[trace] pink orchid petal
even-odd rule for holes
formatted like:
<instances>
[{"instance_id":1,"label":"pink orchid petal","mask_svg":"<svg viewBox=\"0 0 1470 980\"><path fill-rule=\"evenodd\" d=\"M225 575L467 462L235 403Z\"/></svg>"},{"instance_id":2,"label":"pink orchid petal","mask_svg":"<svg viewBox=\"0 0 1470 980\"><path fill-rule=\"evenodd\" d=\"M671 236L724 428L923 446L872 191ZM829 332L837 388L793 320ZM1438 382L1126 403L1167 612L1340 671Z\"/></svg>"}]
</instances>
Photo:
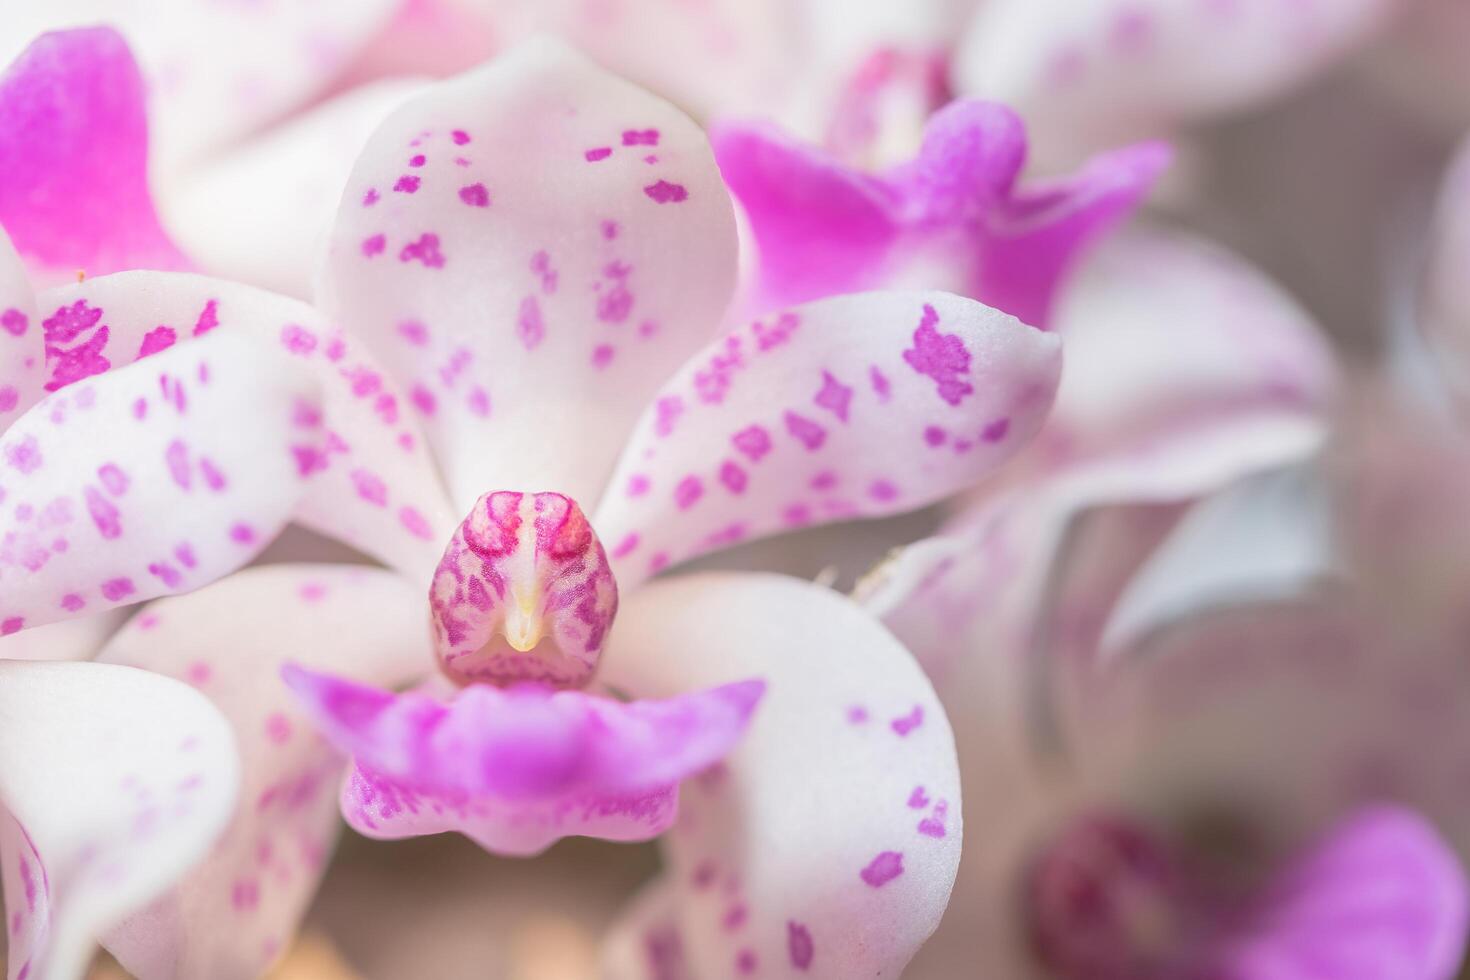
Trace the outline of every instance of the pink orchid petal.
<instances>
[{"instance_id":1,"label":"pink orchid petal","mask_svg":"<svg viewBox=\"0 0 1470 980\"><path fill-rule=\"evenodd\" d=\"M293 518L426 581L455 522L409 399L376 360L308 305L235 283L182 274L124 273L53 290L41 296L49 337L53 338L52 386L79 374L76 350L91 358L81 369L122 365L183 341L220 334L234 334L284 350L286 359L319 382L326 428L324 453L302 455L298 460L314 477ZM307 411L298 421L306 425L320 418ZM79 320L88 325L85 333L69 329ZM62 341L57 330L75 334Z\"/></svg>"},{"instance_id":2,"label":"pink orchid petal","mask_svg":"<svg viewBox=\"0 0 1470 980\"><path fill-rule=\"evenodd\" d=\"M188 595L161 600L146 607L107 645L101 660L139 667L190 683L212 702L232 726L243 769L240 797L225 831L206 858L157 901L109 933L104 944L132 973L147 977L257 976L287 947L319 883L340 825L335 790L345 765L341 757L318 737L277 675L282 663L293 660L394 685L421 675L429 648L421 589L400 577L380 570L328 565L275 565L249 569Z\"/></svg>"},{"instance_id":3,"label":"pink orchid petal","mask_svg":"<svg viewBox=\"0 0 1470 980\"><path fill-rule=\"evenodd\" d=\"M907 652L855 605L824 588L776 576L705 573L648 584L626 597L603 669L606 682L643 695L659 695L754 675L766 679L766 695L747 734L726 762L685 787L679 822L665 840L669 879L677 889L684 951L696 976L726 976L758 968L763 975L896 976L939 921L956 874L961 833L958 769L949 724L931 686Z\"/></svg>"},{"instance_id":4,"label":"pink orchid petal","mask_svg":"<svg viewBox=\"0 0 1470 980\"><path fill-rule=\"evenodd\" d=\"M493 11L478 10L464 0L399 0L392 19L359 51L345 74L336 81L333 89L344 93L380 80L410 76L447 76L472 69L494 55L502 39L496 25L491 24Z\"/></svg>"},{"instance_id":5,"label":"pink orchid petal","mask_svg":"<svg viewBox=\"0 0 1470 980\"><path fill-rule=\"evenodd\" d=\"M33 290L26 270L4 230L0 227L0 426L7 426L44 395L45 361L44 341Z\"/></svg>"},{"instance_id":6,"label":"pink orchid petal","mask_svg":"<svg viewBox=\"0 0 1470 980\"><path fill-rule=\"evenodd\" d=\"M759 252L757 278L743 306L753 313L836 294L894 286L950 289L1012 314L1033 326L1047 327L1054 291L1078 254L1137 205L1169 159L1166 147L1148 143L1098 157L1071 179L1016 186L1026 152L1026 137L1020 118L1002 105L973 101L955 103L930 118L918 157L886 175L868 175L766 127L729 125L716 129L713 139L721 169L748 216Z\"/></svg>"},{"instance_id":7,"label":"pink orchid petal","mask_svg":"<svg viewBox=\"0 0 1470 980\"><path fill-rule=\"evenodd\" d=\"M604 938L600 959L601 976L607 980L693 980L687 961L680 921L679 890L667 875L660 875L646 885L630 900Z\"/></svg>"},{"instance_id":8,"label":"pink orchid petal","mask_svg":"<svg viewBox=\"0 0 1470 980\"><path fill-rule=\"evenodd\" d=\"M393 114L374 136L351 178L334 233L325 294L328 310L374 349L408 390L433 439L457 505L465 511L480 494L494 490L554 490L582 500L595 499L622 439L648 393L714 330L733 286L735 243L732 209L702 134L682 112L606 74L557 44L543 42L522 47L478 71L439 85Z\"/></svg>"},{"instance_id":9,"label":"pink orchid petal","mask_svg":"<svg viewBox=\"0 0 1470 980\"><path fill-rule=\"evenodd\" d=\"M160 226L148 188L148 130L143 79L123 37L109 27L49 33L35 40L0 78L0 220L20 253L41 272L67 278L80 269L98 275L127 268L181 269L189 264Z\"/></svg>"},{"instance_id":10,"label":"pink orchid petal","mask_svg":"<svg viewBox=\"0 0 1470 980\"><path fill-rule=\"evenodd\" d=\"M146 79L158 174L169 180L188 165L306 104L345 69L355 54L391 19L398 0L319 0L309 3L264 2L220 3L209 0L169 0L157 3L120 3L113 0L52 0L44 4L15 4L0 17L0 40L28 38L44 30L112 23L134 49Z\"/></svg>"},{"instance_id":11,"label":"pink orchid petal","mask_svg":"<svg viewBox=\"0 0 1470 980\"><path fill-rule=\"evenodd\" d=\"M1036 441L1033 462L1048 468L1087 462L1147 447L1194 455L1192 445L1207 429L1237 427L1253 419L1320 419L1333 398L1338 372L1326 337L1298 303L1262 273L1232 253L1194 236L1150 227L1135 227L1104 244L1082 269L1058 309L1057 330L1065 339L1069 366L1050 419ZM1244 440L1237 451L1256 455Z\"/></svg>"},{"instance_id":12,"label":"pink orchid petal","mask_svg":"<svg viewBox=\"0 0 1470 980\"><path fill-rule=\"evenodd\" d=\"M531 684L507 689L478 684L459 690L447 704L421 693L399 694L290 666L282 674L319 730L338 748L354 758L354 767L342 792L342 810L350 825L367 836L390 839L458 829L490 851L534 855L564 836L583 835L615 840L645 840L665 831L677 814L678 782L721 760L741 737L764 690L762 681L749 680L662 701L622 702L577 691L554 691Z\"/></svg>"},{"instance_id":13,"label":"pink orchid petal","mask_svg":"<svg viewBox=\"0 0 1470 980\"><path fill-rule=\"evenodd\" d=\"M1396 806L1367 807L1347 817L1277 874L1233 938L1208 966L1209 975L1227 980L1306 980L1317 977L1411 980L1446 980L1458 975L1464 955L1470 908L1465 871L1456 855L1421 816Z\"/></svg>"},{"instance_id":14,"label":"pink orchid petal","mask_svg":"<svg viewBox=\"0 0 1470 980\"><path fill-rule=\"evenodd\" d=\"M1403 4L1400 0L1336 0L1332 3L1256 2L1252 0L1133 0L1071 0L1043 5L1027 0L991 0L977 9L956 51L952 77L956 91L1009 104L1031 122L1042 160L1074 159L1088 151L1127 140L1162 135L1178 124L1250 106L1285 92L1357 48Z\"/></svg>"},{"instance_id":15,"label":"pink orchid petal","mask_svg":"<svg viewBox=\"0 0 1470 980\"><path fill-rule=\"evenodd\" d=\"M281 530L304 493L311 461L321 456L320 402L311 376L265 346L222 333L157 354L146 361L82 381L37 403L0 438L0 583L0 633L196 588L245 564Z\"/></svg>"},{"instance_id":16,"label":"pink orchid petal","mask_svg":"<svg viewBox=\"0 0 1470 980\"><path fill-rule=\"evenodd\" d=\"M238 789L238 766L229 727L205 699L184 685L148 672L101 664L0 662L0 712L6 733L0 741L0 848L7 919L9 980L81 978L101 933L166 889L208 850L227 820Z\"/></svg>"},{"instance_id":17,"label":"pink orchid petal","mask_svg":"<svg viewBox=\"0 0 1470 980\"><path fill-rule=\"evenodd\" d=\"M172 233L184 249L207 272L300 297L311 295L313 277L352 166L373 130L389 112L425 86L420 79L394 79L371 83L347 92L263 132L170 182L160 204Z\"/></svg>"},{"instance_id":18,"label":"pink orchid petal","mask_svg":"<svg viewBox=\"0 0 1470 980\"><path fill-rule=\"evenodd\" d=\"M1058 379L1061 346L1055 338L977 303L942 293L875 293L835 298L767 317L733 332L693 359L656 395L628 446L594 520L624 588L670 563L739 541L814 523L911 511L975 483L1028 441L1045 417Z\"/></svg>"}]
</instances>

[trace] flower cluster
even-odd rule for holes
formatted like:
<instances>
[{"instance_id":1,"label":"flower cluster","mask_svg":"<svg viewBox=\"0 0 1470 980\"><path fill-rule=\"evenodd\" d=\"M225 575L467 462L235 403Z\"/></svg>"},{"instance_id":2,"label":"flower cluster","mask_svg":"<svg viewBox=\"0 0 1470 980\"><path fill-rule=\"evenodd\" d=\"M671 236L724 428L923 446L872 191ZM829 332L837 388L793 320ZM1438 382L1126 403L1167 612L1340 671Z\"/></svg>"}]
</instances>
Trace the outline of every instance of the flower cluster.
<instances>
[{"instance_id":1,"label":"flower cluster","mask_svg":"<svg viewBox=\"0 0 1470 980\"><path fill-rule=\"evenodd\" d=\"M1470 35L1452 0L1090 0L962 2L347 0L109 4L62 0L0 13L10 64L0 76L0 857L8 980L72 980L104 968L152 979L394 973L329 930L354 967L307 966L299 933L327 876L390 845L333 854L344 827L379 842L447 834L556 879L567 896L613 846L580 852L580 868L538 857L568 837L658 844L658 871L599 911L588 960L565 973L627 978L974 976L1074 980L1449 980L1461 971L1470 921L1464 597L1470 450L1461 432L1470 373L1470 149L1450 164L1430 219L1397 222L1375 355L1216 240L1222 117L1270 112L1343 74L1428 130L1470 122L1425 76L1470 81L1441 38ZM484 966L402 929L399 960L423 976L484 975ZM550 976L554 941L514 943L508 975ZM438 880L400 892L441 911L455 891ZM351 919L391 898L388 885L352 896Z\"/></svg>"}]
</instances>

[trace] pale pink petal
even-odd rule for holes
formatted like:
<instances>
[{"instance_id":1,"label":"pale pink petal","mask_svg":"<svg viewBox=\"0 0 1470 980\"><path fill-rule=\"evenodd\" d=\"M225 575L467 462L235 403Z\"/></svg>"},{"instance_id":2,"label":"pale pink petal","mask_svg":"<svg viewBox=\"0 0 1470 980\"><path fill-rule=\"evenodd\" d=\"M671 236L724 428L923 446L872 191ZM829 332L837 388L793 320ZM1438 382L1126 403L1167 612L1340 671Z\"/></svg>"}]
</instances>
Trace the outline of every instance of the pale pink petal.
<instances>
[{"instance_id":1,"label":"pale pink petal","mask_svg":"<svg viewBox=\"0 0 1470 980\"><path fill-rule=\"evenodd\" d=\"M315 378L322 392L321 413L304 412L298 420L303 426L325 421L324 452L298 456L302 468L312 472L314 481L292 517L426 581L455 523L410 398L357 340L347 337L307 304L238 284L186 274L124 273L52 290L41 296L53 387L69 383L77 377L125 364L196 338L232 333L282 350L287 360Z\"/></svg>"},{"instance_id":2,"label":"pale pink petal","mask_svg":"<svg viewBox=\"0 0 1470 980\"><path fill-rule=\"evenodd\" d=\"M485 11L504 38L513 40L545 32L563 37L610 70L703 115L715 110L746 109L774 105L793 96L791 87L815 38L804 26L800 4L743 0L715 0L696 4L676 3L589 4L581 0L471 0L472 6Z\"/></svg>"},{"instance_id":3,"label":"pale pink petal","mask_svg":"<svg viewBox=\"0 0 1470 980\"><path fill-rule=\"evenodd\" d=\"M311 375L260 343L222 334L162 352L144 362L83 381L38 402L0 438L0 632L7 632L199 587L245 564L282 529L305 492L312 461L321 456L320 402Z\"/></svg>"},{"instance_id":4,"label":"pale pink petal","mask_svg":"<svg viewBox=\"0 0 1470 980\"><path fill-rule=\"evenodd\" d=\"M696 976L763 975L896 976L939 921L956 875L961 832L958 768L950 726L929 683L907 652L853 603L818 586L774 576L704 574L674 578L640 588L626 599L603 669L606 682L642 696L656 696L757 675L766 680L766 695L746 736L727 760L685 787L679 822L665 839L669 880L677 890L684 951Z\"/></svg>"},{"instance_id":5,"label":"pale pink petal","mask_svg":"<svg viewBox=\"0 0 1470 980\"><path fill-rule=\"evenodd\" d=\"M712 137L721 169L748 217L758 250L756 274L741 308L754 313L836 294L896 287L946 289L975 298L1036 326L1047 327L1055 291L1080 252L1137 206L1169 159L1167 147L1145 143L1099 157L1069 179L1018 184L1027 138L1020 117L1002 105L978 101L955 102L929 119L918 155L885 174L866 174L766 126L729 125L718 128Z\"/></svg>"},{"instance_id":6,"label":"pale pink petal","mask_svg":"<svg viewBox=\"0 0 1470 980\"><path fill-rule=\"evenodd\" d=\"M0 227L0 426L8 425L44 394L45 366L44 344L33 290L26 270L5 232Z\"/></svg>"},{"instance_id":7,"label":"pale pink petal","mask_svg":"<svg viewBox=\"0 0 1470 980\"><path fill-rule=\"evenodd\" d=\"M298 922L317 889L340 824L335 793L346 762L316 735L279 678L280 665L292 660L388 684L404 683L420 676L430 661L421 587L382 570L328 565L275 565L249 569L189 595L148 604L108 645L101 660L140 667L192 684L221 711L234 730L243 768L240 800L225 831L206 858L164 896L108 934L104 943L132 973L151 978L258 976L290 944Z\"/></svg>"},{"instance_id":8,"label":"pale pink petal","mask_svg":"<svg viewBox=\"0 0 1470 980\"><path fill-rule=\"evenodd\" d=\"M1204 966L1210 976L1230 980L1307 980L1318 977L1409 980L1447 980L1460 974L1470 916L1465 870L1457 857L1428 822L1412 811L1392 806L1367 807L1348 816L1275 875L1225 945Z\"/></svg>"},{"instance_id":9,"label":"pale pink petal","mask_svg":"<svg viewBox=\"0 0 1470 980\"><path fill-rule=\"evenodd\" d=\"M456 501L464 511L484 491L555 490L581 500L594 499L644 398L715 329L733 284L735 245L732 209L702 133L674 107L617 80L553 42L539 42L505 55L486 68L439 85L394 113L372 138L348 185L333 237L324 304L390 366L425 421Z\"/></svg>"},{"instance_id":10,"label":"pale pink petal","mask_svg":"<svg viewBox=\"0 0 1470 980\"><path fill-rule=\"evenodd\" d=\"M10 980L81 978L100 934L165 890L205 854L225 824L238 791L238 765L229 727L206 700L181 683L143 671L103 664L0 662L0 718L4 718L4 737L0 741L0 859L3 869Z\"/></svg>"},{"instance_id":11,"label":"pale pink petal","mask_svg":"<svg viewBox=\"0 0 1470 980\"><path fill-rule=\"evenodd\" d=\"M680 781L721 760L742 736L765 687L756 679L662 700L624 702L577 691L554 691L534 684L505 689L477 684L458 691L447 704L423 693L399 694L291 666L282 674L317 727L339 750L353 757L354 766L342 791L342 810L351 827L368 836L391 839L458 829L492 852L535 855L563 836L583 835L615 840L646 840L664 831L676 817Z\"/></svg>"},{"instance_id":12,"label":"pale pink petal","mask_svg":"<svg viewBox=\"0 0 1470 980\"><path fill-rule=\"evenodd\" d=\"M1026 0L992 0L978 7L958 47L951 76L957 93L1008 103L1031 122L1042 160L1075 159L1081 154L1126 140L1167 134L1176 125L1244 108L1280 95L1355 50L1398 9L1410 5L1399 0L1335 0L1331 3L1261 2L1254 0L1066 0L1045 5Z\"/></svg>"},{"instance_id":13,"label":"pale pink petal","mask_svg":"<svg viewBox=\"0 0 1470 980\"><path fill-rule=\"evenodd\" d=\"M1194 454L1193 445L1211 429L1240 428L1258 419L1263 427L1290 420L1319 421L1334 396L1338 371L1325 336L1306 311L1281 288L1241 258L1201 238L1141 225L1102 245L1081 270L1059 305L1056 327L1065 340L1068 366L1053 412L1027 461L1047 470L1122 455L1135 450ZM1243 438L1237 451L1255 456L1253 447Z\"/></svg>"},{"instance_id":14,"label":"pale pink petal","mask_svg":"<svg viewBox=\"0 0 1470 980\"><path fill-rule=\"evenodd\" d=\"M424 86L419 79L394 79L373 83L350 91L256 135L225 153L170 181L159 201L163 217L174 237L203 271L301 297L309 296L341 195L352 167L372 131L390 111Z\"/></svg>"},{"instance_id":15,"label":"pale pink petal","mask_svg":"<svg viewBox=\"0 0 1470 980\"><path fill-rule=\"evenodd\" d=\"M0 659L22 661L69 661L93 659L122 623L126 615L123 610L110 610L19 631L0 639Z\"/></svg>"},{"instance_id":16,"label":"pale pink petal","mask_svg":"<svg viewBox=\"0 0 1470 980\"><path fill-rule=\"evenodd\" d=\"M471 69L493 56L502 38L491 16L495 11L474 10L474 5L463 0L399 0L393 18L357 54L345 74L335 82L334 91L342 92L380 80L408 76L446 76Z\"/></svg>"},{"instance_id":17,"label":"pale pink petal","mask_svg":"<svg viewBox=\"0 0 1470 980\"><path fill-rule=\"evenodd\" d=\"M155 213L148 186L148 133L144 82L123 37L109 27L51 33L38 38L0 78L0 221L23 258L45 276L72 277L79 269L95 276L127 268L181 269L189 264L163 231Z\"/></svg>"},{"instance_id":18,"label":"pale pink petal","mask_svg":"<svg viewBox=\"0 0 1470 980\"><path fill-rule=\"evenodd\" d=\"M126 38L136 54L147 83L151 126L160 178L170 179L188 165L307 103L345 69L353 57L391 18L398 0L321 0L312 3L218 2L214 0L165 0L161 2L120 3L115 0L53 0L43 4L14 4L0 16L0 48L15 46L42 30L110 23Z\"/></svg>"},{"instance_id":19,"label":"pale pink petal","mask_svg":"<svg viewBox=\"0 0 1470 980\"><path fill-rule=\"evenodd\" d=\"M628 446L593 522L610 550L622 588L667 565L739 541L809 524L911 511L977 482L1028 441L1046 416L1060 371L1060 345L1055 338L972 301L941 293L875 293L839 297L762 318L714 343L691 361L656 395Z\"/></svg>"},{"instance_id":20,"label":"pale pink petal","mask_svg":"<svg viewBox=\"0 0 1470 980\"><path fill-rule=\"evenodd\" d=\"M604 980L693 980L686 960L680 923L679 890L667 876L661 875L645 885L629 901L603 940L600 964Z\"/></svg>"}]
</instances>

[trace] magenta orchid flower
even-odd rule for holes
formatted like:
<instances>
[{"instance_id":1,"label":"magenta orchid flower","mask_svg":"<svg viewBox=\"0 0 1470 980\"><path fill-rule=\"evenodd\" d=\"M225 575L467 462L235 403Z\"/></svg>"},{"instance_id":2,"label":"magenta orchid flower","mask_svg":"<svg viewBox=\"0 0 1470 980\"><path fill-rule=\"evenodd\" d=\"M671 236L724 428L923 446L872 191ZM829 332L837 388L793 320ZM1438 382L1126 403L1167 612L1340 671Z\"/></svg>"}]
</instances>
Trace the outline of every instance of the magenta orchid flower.
<instances>
[{"instance_id":1,"label":"magenta orchid flower","mask_svg":"<svg viewBox=\"0 0 1470 980\"><path fill-rule=\"evenodd\" d=\"M382 561L387 567L283 566L252 569L203 590L149 607L112 638L98 658L194 683L232 723L242 759L241 802L215 851L168 894L103 938L118 960L139 976L254 975L280 952L317 883L341 814L365 835L390 838L457 830L500 853L530 854L569 834L631 840L666 834L666 888L681 899L680 946L692 969L715 974L763 969L823 976L897 972L939 922L959 858L959 795L952 739L932 687L907 652L854 604L819 587L768 575L706 574L648 583L661 570L739 541L818 523L913 510L969 486L1016 451L1041 425L1059 378L1059 342L1006 315L948 293L865 293L773 312L725 334L719 325L735 281L734 213L704 136L682 113L550 44L527 47L407 103L375 132L347 183L317 308L231 283L173 272L125 272L54 289L44 302L107 326L76 338L118 365L141 354L157 331L208 310L220 336L264 331L321 385L327 444L296 520ZM968 450L936 452L928 431L973 434ZM926 787L922 813L911 804L913 784Z\"/></svg>"},{"instance_id":2,"label":"magenta orchid flower","mask_svg":"<svg viewBox=\"0 0 1470 980\"><path fill-rule=\"evenodd\" d=\"M1065 163L1100 148L1139 138L1172 134L1178 127L1270 99L1309 78L1361 46L1400 9L1414 6L1402 0L1337 0L1331 3L1300 3L1271 0L1079 0L1044 5L1025 0L987 0L977 8L954 55L952 81L956 94L997 100L1012 106L1030 123L1040 159Z\"/></svg>"},{"instance_id":3,"label":"magenta orchid flower","mask_svg":"<svg viewBox=\"0 0 1470 980\"><path fill-rule=\"evenodd\" d=\"M721 170L747 216L756 251L753 280L744 304L754 312L843 292L908 285L954 290L1009 313L1033 326L1047 328L1054 295L1078 256L1137 207L1169 160L1168 148L1150 142L1099 156L1070 179L1019 183L1027 151L1026 132L1017 114L997 104L969 101L953 103L930 118L915 158L882 174L868 174L765 126L729 124L716 129L713 138Z\"/></svg>"}]
</instances>

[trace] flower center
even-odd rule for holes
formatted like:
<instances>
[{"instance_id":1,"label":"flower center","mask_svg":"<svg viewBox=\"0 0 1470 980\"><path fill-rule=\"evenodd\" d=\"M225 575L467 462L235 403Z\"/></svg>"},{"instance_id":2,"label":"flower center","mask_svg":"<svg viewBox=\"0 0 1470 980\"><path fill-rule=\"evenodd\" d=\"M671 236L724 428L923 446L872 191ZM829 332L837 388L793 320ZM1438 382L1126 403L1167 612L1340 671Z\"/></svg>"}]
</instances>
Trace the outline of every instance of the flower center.
<instances>
[{"instance_id":1,"label":"flower center","mask_svg":"<svg viewBox=\"0 0 1470 980\"><path fill-rule=\"evenodd\" d=\"M1026 883L1026 912L1038 956L1057 976L1071 980L1147 980L1166 975L1182 946L1188 900L1184 881L1167 846L1134 822L1112 816L1093 815L1078 820L1052 840L1033 867Z\"/></svg>"},{"instance_id":2,"label":"flower center","mask_svg":"<svg viewBox=\"0 0 1470 980\"><path fill-rule=\"evenodd\" d=\"M495 491L479 498L450 541L434 574L430 595L437 658L443 671L458 684L540 682L562 687L578 687L590 680L618 606L617 588L601 543L575 500L558 493Z\"/></svg>"}]
</instances>

